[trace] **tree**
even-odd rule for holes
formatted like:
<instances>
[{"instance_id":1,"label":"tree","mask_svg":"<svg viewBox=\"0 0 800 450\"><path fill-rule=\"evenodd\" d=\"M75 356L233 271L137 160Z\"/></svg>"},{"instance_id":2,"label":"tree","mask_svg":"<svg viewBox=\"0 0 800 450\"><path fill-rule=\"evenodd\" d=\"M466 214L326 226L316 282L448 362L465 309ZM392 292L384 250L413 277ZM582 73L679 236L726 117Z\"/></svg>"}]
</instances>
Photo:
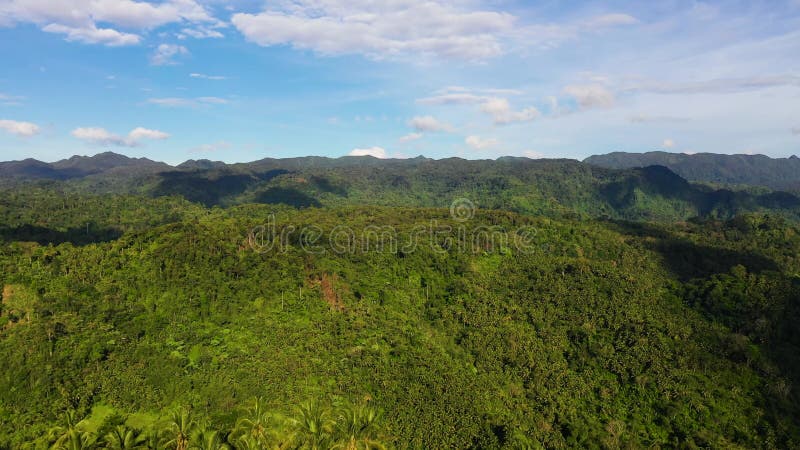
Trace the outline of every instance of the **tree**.
<instances>
[{"instance_id":1,"label":"tree","mask_svg":"<svg viewBox=\"0 0 800 450\"><path fill-rule=\"evenodd\" d=\"M105 435L104 440L106 444L106 448L118 450L139 449L147 448L146 441L146 436L138 430L133 429L124 425L120 425Z\"/></svg>"},{"instance_id":2,"label":"tree","mask_svg":"<svg viewBox=\"0 0 800 450\"><path fill-rule=\"evenodd\" d=\"M289 424L294 433L293 439L298 448L313 450L330 449L332 442L332 433L335 422L330 419L328 411L315 402L308 402L301 405L298 409L298 416L289 420Z\"/></svg>"},{"instance_id":3,"label":"tree","mask_svg":"<svg viewBox=\"0 0 800 450\"><path fill-rule=\"evenodd\" d=\"M196 426L195 422L192 417L189 409L184 407L173 411L170 421L164 432L164 447L176 450L189 450L190 438Z\"/></svg>"},{"instance_id":4,"label":"tree","mask_svg":"<svg viewBox=\"0 0 800 450\"><path fill-rule=\"evenodd\" d=\"M266 410L264 400L259 397L254 400L252 406L248 407L244 416L239 418L232 434L236 437L237 442L241 441L243 445L249 448L267 448L271 445L276 445L280 447L283 440L280 434L276 429L275 424L274 415Z\"/></svg>"},{"instance_id":5,"label":"tree","mask_svg":"<svg viewBox=\"0 0 800 450\"><path fill-rule=\"evenodd\" d=\"M346 406L341 409L335 427L336 436L340 442L335 447L347 450L381 450L386 448L384 444L380 442L378 438L380 415L378 411L368 407Z\"/></svg>"}]
</instances>

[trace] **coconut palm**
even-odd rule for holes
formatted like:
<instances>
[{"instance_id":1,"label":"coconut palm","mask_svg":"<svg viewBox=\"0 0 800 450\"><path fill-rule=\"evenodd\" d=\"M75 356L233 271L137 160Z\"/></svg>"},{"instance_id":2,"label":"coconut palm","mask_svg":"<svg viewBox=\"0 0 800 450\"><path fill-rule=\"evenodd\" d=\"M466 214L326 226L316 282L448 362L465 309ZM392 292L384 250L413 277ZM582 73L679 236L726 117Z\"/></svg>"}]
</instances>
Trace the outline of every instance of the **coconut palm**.
<instances>
[{"instance_id":1,"label":"coconut palm","mask_svg":"<svg viewBox=\"0 0 800 450\"><path fill-rule=\"evenodd\" d=\"M196 427L192 434L192 437L188 449L193 450L230 450L231 448L225 441L224 436L220 433L218 431L206 429L205 427Z\"/></svg>"},{"instance_id":2,"label":"coconut palm","mask_svg":"<svg viewBox=\"0 0 800 450\"><path fill-rule=\"evenodd\" d=\"M384 444L380 442L378 438L380 414L374 408L351 406L342 408L336 421L335 430L338 442L335 447L347 450L382 450L386 448Z\"/></svg>"},{"instance_id":3,"label":"coconut palm","mask_svg":"<svg viewBox=\"0 0 800 450\"><path fill-rule=\"evenodd\" d=\"M294 434L293 436L294 444L299 448L311 450L327 450L331 447L334 422L330 419L328 411L320 407L316 402L308 402L301 405L298 409L298 416L289 420L289 424Z\"/></svg>"},{"instance_id":4,"label":"coconut palm","mask_svg":"<svg viewBox=\"0 0 800 450\"><path fill-rule=\"evenodd\" d=\"M97 448L96 443L97 439L93 433L85 432L76 429L72 429L65 433L56 443L51 446L51 450L85 450Z\"/></svg>"},{"instance_id":5,"label":"coconut palm","mask_svg":"<svg viewBox=\"0 0 800 450\"><path fill-rule=\"evenodd\" d=\"M247 408L245 414L237 420L232 436L237 442L237 446L240 445L248 449L253 448L261 449L274 448L283 448L287 440L279 431L277 424L279 420L274 414L268 411L262 398L256 398L253 402L251 406Z\"/></svg>"},{"instance_id":6,"label":"coconut palm","mask_svg":"<svg viewBox=\"0 0 800 450\"><path fill-rule=\"evenodd\" d=\"M79 432L77 428L78 423L81 421L74 410L68 410L63 414L61 424L50 429L48 433L48 438L52 443L51 448L55 449L59 449L66 445L70 440L74 440Z\"/></svg>"},{"instance_id":7,"label":"coconut palm","mask_svg":"<svg viewBox=\"0 0 800 450\"><path fill-rule=\"evenodd\" d=\"M104 439L106 446L106 448L118 450L139 449L143 449L147 448L146 441L146 436L138 430L133 429L124 425L119 425L110 432L105 435Z\"/></svg>"},{"instance_id":8,"label":"coconut palm","mask_svg":"<svg viewBox=\"0 0 800 450\"><path fill-rule=\"evenodd\" d=\"M163 447L176 450L188 450L189 446L190 437L196 425L188 408L179 408L172 413L169 423L164 431Z\"/></svg>"}]
</instances>

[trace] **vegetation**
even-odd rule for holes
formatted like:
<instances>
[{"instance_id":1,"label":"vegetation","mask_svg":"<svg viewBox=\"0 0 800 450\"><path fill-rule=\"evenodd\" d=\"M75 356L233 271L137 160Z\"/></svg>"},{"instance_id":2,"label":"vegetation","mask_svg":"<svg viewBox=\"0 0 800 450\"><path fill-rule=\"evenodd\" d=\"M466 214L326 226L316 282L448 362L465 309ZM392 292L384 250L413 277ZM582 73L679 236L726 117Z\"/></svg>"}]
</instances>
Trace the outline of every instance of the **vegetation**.
<instances>
[{"instance_id":1,"label":"vegetation","mask_svg":"<svg viewBox=\"0 0 800 450\"><path fill-rule=\"evenodd\" d=\"M800 219L800 198L792 194L759 189L739 190L718 189L690 183L664 167L606 169L572 160L536 160L508 157L496 160L470 161L457 158L434 160L421 157L403 160L380 160L370 157L268 159L244 164L229 165L207 161L190 161L174 168L147 160L137 160L106 153L89 158L77 157L47 165L36 161L0 163L0 181L15 192L21 188L53 190L83 197L87 195L110 195L179 196L208 207L248 204L283 204L295 207L338 207L368 205L400 207L449 207L454 198L466 197L483 209L500 209L524 214L573 219L577 217L669 222L697 217L727 219L746 213L770 213L795 220Z\"/></svg>"},{"instance_id":2,"label":"vegetation","mask_svg":"<svg viewBox=\"0 0 800 450\"><path fill-rule=\"evenodd\" d=\"M705 153L690 154L662 152L635 153L616 152L605 155L594 155L583 161L589 164L614 169L626 169L658 165L666 167L683 177L692 181L734 186L764 186L774 189L800 192L800 158L793 156L789 158L772 158L762 155L729 155Z\"/></svg>"},{"instance_id":3,"label":"vegetation","mask_svg":"<svg viewBox=\"0 0 800 450\"><path fill-rule=\"evenodd\" d=\"M209 206L173 194L154 196L140 177L142 193L87 193L87 178L5 188L0 205L0 448L345 449L415 448L797 448L800 444L800 341L795 330L800 314L800 230L789 214L710 214L684 221L665 221L687 203L663 202L665 190L654 189L626 204L626 185L671 186L672 199L693 198L701 190L661 168L621 174L563 161L541 166L502 162L459 166L448 173L444 165L409 162L400 169L380 169L361 159L337 167L263 168L261 181L231 195L235 179L224 182L218 200L229 207ZM318 202L306 205L260 204L246 199L300 185ZM463 217L448 210L449 194L475 199L481 208ZM553 191L559 202L520 194L528 182ZM586 192L604 193L613 214L602 215ZM603 177L602 189L580 191L581 176ZM656 221L627 221L621 211L660 218ZM211 172L189 172L191 177L212 177Z\"/></svg>"}]
</instances>

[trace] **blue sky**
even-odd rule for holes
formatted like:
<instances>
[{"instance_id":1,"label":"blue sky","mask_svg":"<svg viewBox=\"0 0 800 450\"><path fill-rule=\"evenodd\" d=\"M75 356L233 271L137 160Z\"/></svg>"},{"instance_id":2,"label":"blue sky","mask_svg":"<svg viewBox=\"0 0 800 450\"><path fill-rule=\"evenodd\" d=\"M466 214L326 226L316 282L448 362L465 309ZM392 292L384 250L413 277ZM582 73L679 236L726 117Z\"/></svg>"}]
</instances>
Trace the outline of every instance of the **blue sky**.
<instances>
[{"instance_id":1,"label":"blue sky","mask_svg":"<svg viewBox=\"0 0 800 450\"><path fill-rule=\"evenodd\" d=\"M663 150L678 152L759 153L779 158L800 153L800 0L708 2L690 1L626 2L428 0L296 0L288 1L222 0L0 0L0 161L30 157L48 161L107 150L175 163L202 158L231 162L306 155L372 154L383 157L434 157L495 158L502 155L579 158L602 152Z\"/></svg>"}]
</instances>

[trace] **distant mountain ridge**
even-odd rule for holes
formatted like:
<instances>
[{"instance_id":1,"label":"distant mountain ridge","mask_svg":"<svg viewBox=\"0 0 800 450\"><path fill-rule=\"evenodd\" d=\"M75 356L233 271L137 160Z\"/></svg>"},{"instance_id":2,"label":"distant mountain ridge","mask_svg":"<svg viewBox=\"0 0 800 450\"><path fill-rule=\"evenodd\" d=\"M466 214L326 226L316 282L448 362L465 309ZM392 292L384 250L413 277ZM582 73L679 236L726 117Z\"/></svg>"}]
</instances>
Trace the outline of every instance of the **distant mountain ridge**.
<instances>
[{"instance_id":1,"label":"distant mountain ridge","mask_svg":"<svg viewBox=\"0 0 800 450\"><path fill-rule=\"evenodd\" d=\"M790 193L718 189L690 182L664 165L650 165L625 169L607 168L570 159L534 159L506 156L495 160L468 160L460 158L430 159L421 156L409 159L379 159L369 156L331 158L314 156L280 159L268 158L248 163L229 164L207 160L190 160L176 167L144 158L137 159L111 153L104 153L90 157L74 157L54 163L26 160L0 164L0 186L21 186L55 188L65 192L97 194L130 194L154 197L177 196L208 206L226 207L245 204L282 204L298 208L351 206L359 205L448 208L454 199L467 198L483 209L505 210L524 214L557 217L602 217L614 219L660 221L686 220L695 217L729 218L742 213L770 211L800 221L800 197Z\"/></svg>"},{"instance_id":2,"label":"distant mountain ridge","mask_svg":"<svg viewBox=\"0 0 800 450\"><path fill-rule=\"evenodd\" d=\"M48 163L32 159L27 159L20 161L0 162L0 177L13 178L64 180L79 178L102 173L115 172L144 173L173 169L170 165L145 158L132 158L112 152L106 152L91 156L75 156L52 163Z\"/></svg>"},{"instance_id":3,"label":"distant mountain ridge","mask_svg":"<svg viewBox=\"0 0 800 450\"><path fill-rule=\"evenodd\" d=\"M800 192L800 158L793 156L786 158L773 158L763 155L730 155L707 153L687 154L656 151L657 152L637 153L616 152L603 155L595 155L585 159L584 163L611 169L626 169L656 165L664 166L690 181L703 182L732 185L747 185L767 187L773 189Z\"/></svg>"}]
</instances>

